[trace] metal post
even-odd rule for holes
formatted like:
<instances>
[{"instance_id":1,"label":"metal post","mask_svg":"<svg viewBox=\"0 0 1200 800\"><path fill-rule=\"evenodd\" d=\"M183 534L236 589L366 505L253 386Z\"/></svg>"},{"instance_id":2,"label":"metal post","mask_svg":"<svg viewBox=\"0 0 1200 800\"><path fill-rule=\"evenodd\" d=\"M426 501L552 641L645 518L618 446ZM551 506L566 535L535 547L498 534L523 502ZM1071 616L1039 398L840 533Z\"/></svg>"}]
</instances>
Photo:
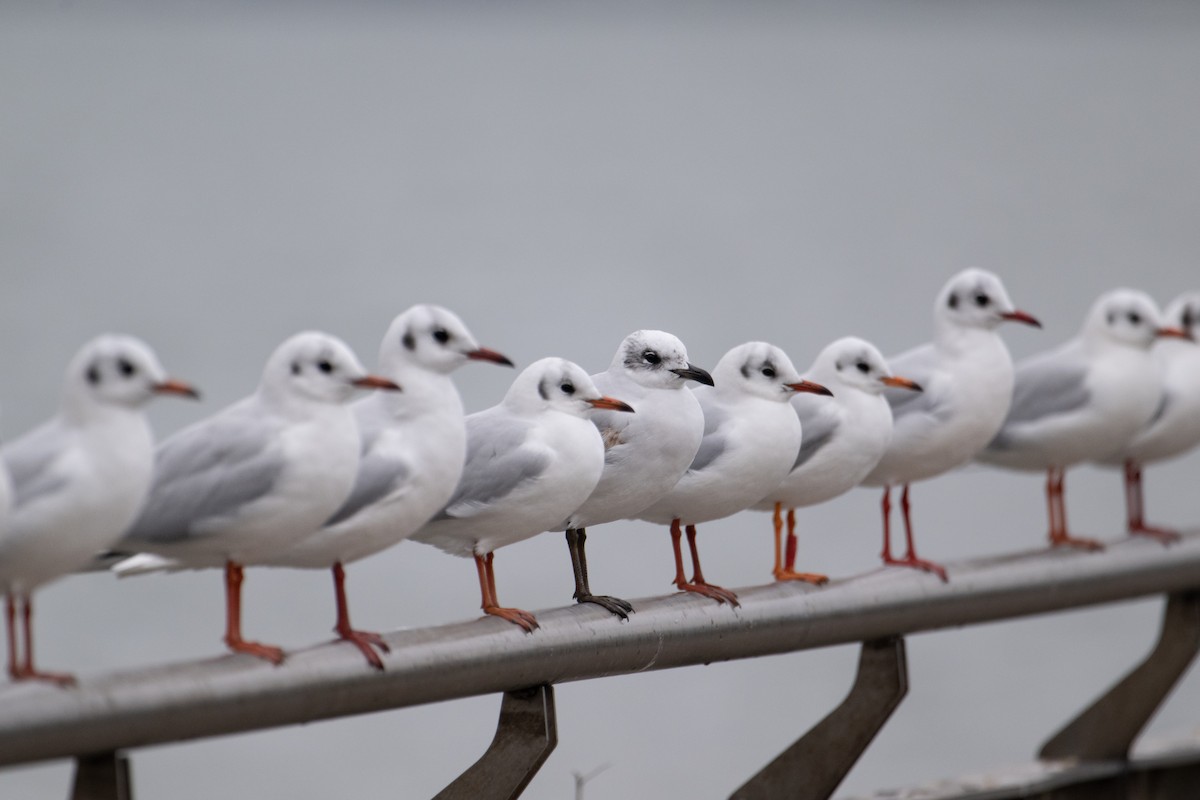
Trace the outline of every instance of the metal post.
<instances>
[{"instance_id":1,"label":"metal post","mask_svg":"<svg viewBox=\"0 0 1200 800\"><path fill-rule=\"evenodd\" d=\"M76 768L70 800L132 800L132 788L130 780L130 770L128 757L114 752L79 757L76 762Z\"/></svg>"},{"instance_id":2,"label":"metal post","mask_svg":"<svg viewBox=\"0 0 1200 800\"><path fill-rule=\"evenodd\" d=\"M823 800L830 797L904 697L908 688L904 639L892 637L863 643L856 680L845 700L832 712L735 792L730 800L753 800L785 797L797 800Z\"/></svg>"},{"instance_id":3,"label":"metal post","mask_svg":"<svg viewBox=\"0 0 1200 800\"><path fill-rule=\"evenodd\" d=\"M557 744L557 733L553 686L542 686L506 692L503 697L498 727L492 743L480 759L437 795L433 800L512 800L520 796Z\"/></svg>"},{"instance_id":4,"label":"metal post","mask_svg":"<svg viewBox=\"0 0 1200 800\"><path fill-rule=\"evenodd\" d=\"M1133 742L1200 651L1200 592L1170 594L1164 614L1160 637L1154 649L1143 662L1043 745L1039 755L1041 759L1125 760Z\"/></svg>"}]
</instances>

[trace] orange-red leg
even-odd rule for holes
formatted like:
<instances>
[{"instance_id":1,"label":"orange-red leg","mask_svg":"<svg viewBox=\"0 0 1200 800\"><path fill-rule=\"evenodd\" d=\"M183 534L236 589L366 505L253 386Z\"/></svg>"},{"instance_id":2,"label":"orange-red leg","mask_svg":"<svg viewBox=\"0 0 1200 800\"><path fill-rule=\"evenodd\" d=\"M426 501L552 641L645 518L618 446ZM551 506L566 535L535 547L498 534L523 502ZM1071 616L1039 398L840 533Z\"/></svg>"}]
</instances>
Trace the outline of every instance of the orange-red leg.
<instances>
[{"instance_id":1,"label":"orange-red leg","mask_svg":"<svg viewBox=\"0 0 1200 800\"><path fill-rule=\"evenodd\" d=\"M1065 470L1059 467L1051 467L1048 471L1046 488L1050 528L1049 541L1053 547L1068 546L1093 551L1104 550L1104 545L1096 540L1069 535L1066 515L1064 482Z\"/></svg>"},{"instance_id":2,"label":"orange-red leg","mask_svg":"<svg viewBox=\"0 0 1200 800\"><path fill-rule=\"evenodd\" d=\"M8 674L15 679L19 673L18 656L18 648L16 614L16 596L10 592L5 595L5 607L6 629L8 652Z\"/></svg>"},{"instance_id":3,"label":"orange-red leg","mask_svg":"<svg viewBox=\"0 0 1200 800\"><path fill-rule=\"evenodd\" d=\"M481 586L482 603L481 607L485 614L499 617L519 626L527 632L531 632L540 627L534 615L521 609L500 607L496 590L493 563L495 553L489 553L485 556L474 555Z\"/></svg>"},{"instance_id":4,"label":"orange-red leg","mask_svg":"<svg viewBox=\"0 0 1200 800\"><path fill-rule=\"evenodd\" d=\"M339 562L333 565L332 572L334 581L337 612L337 618L334 630L340 638L355 645L365 657L370 666L378 670L384 670L383 662L375 648L385 653L390 652L390 648L379 633L354 630L349 619L348 604L345 591L345 575L343 565Z\"/></svg>"},{"instance_id":5,"label":"orange-red leg","mask_svg":"<svg viewBox=\"0 0 1200 800\"><path fill-rule=\"evenodd\" d=\"M734 606L738 605L735 596L725 590L715 591L720 587L714 587L704 583L697 559L694 540L694 526L688 526L689 540L693 555L693 562L695 573L693 581L689 582L686 578L684 569L681 545L682 539L682 528L680 520L677 518L672 520L670 528L676 571L673 583L681 591L696 593L716 600L720 603L731 602ZM696 581L697 576L701 582Z\"/></svg>"},{"instance_id":6,"label":"orange-red leg","mask_svg":"<svg viewBox=\"0 0 1200 800\"><path fill-rule=\"evenodd\" d=\"M890 542L890 487L885 488L883 504L885 542L884 547L883 560L885 564L911 567L936 574L944 582L948 580L946 570L938 563L919 558L916 552L911 520L911 509L909 499L909 485L905 483L901 496L901 508L904 521L907 551L905 556L899 559L892 557Z\"/></svg>"},{"instance_id":7,"label":"orange-red leg","mask_svg":"<svg viewBox=\"0 0 1200 800\"><path fill-rule=\"evenodd\" d=\"M740 607L736 594L731 591L707 582L703 575L696 542L696 529L694 525L687 525L686 530L693 569L693 576L688 591L695 591L720 602L726 602L735 607Z\"/></svg>"},{"instance_id":8,"label":"orange-red leg","mask_svg":"<svg viewBox=\"0 0 1200 800\"><path fill-rule=\"evenodd\" d=\"M241 564L231 561L226 561L225 572L227 616L227 628L224 641L229 649L235 652L244 653L266 660L277 666L284 661L284 651L280 648L255 642L245 641L241 631L241 590L244 579L244 570Z\"/></svg>"},{"instance_id":9,"label":"orange-red leg","mask_svg":"<svg viewBox=\"0 0 1200 800\"><path fill-rule=\"evenodd\" d=\"M1127 507L1128 531L1131 535L1149 536L1167 545L1177 541L1181 538L1179 533L1169 529L1147 525L1144 521L1144 497L1142 485L1142 470L1140 464L1131 459L1125 462L1124 468Z\"/></svg>"},{"instance_id":10,"label":"orange-red leg","mask_svg":"<svg viewBox=\"0 0 1200 800\"><path fill-rule=\"evenodd\" d=\"M10 651L9 672L13 680L41 680L65 687L74 685L77 681L72 674L40 671L34 667L34 642L32 632L32 615L33 611L31 595L27 593L12 593L8 595L6 613L9 626L9 640ZM24 652L23 659L18 657L18 636L16 632L17 613L16 606L19 602L22 606L20 614L22 618L22 637L24 641Z\"/></svg>"},{"instance_id":11,"label":"orange-red leg","mask_svg":"<svg viewBox=\"0 0 1200 800\"><path fill-rule=\"evenodd\" d=\"M790 508L787 515L787 538L785 562L783 568L776 571L775 576L776 581L800 581L818 585L822 585L828 582L828 577L822 574L801 572L796 572L794 568L798 547L798 542L795 532L795 508Z\"/></svg>"}]
</instances>

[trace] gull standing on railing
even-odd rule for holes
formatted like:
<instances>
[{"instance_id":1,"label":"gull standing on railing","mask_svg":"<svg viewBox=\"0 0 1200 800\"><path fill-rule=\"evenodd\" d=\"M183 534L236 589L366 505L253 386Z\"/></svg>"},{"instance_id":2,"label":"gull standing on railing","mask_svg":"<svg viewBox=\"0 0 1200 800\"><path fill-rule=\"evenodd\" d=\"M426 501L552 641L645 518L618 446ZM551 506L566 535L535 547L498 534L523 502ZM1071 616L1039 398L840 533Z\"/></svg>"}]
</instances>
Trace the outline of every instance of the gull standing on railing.
<instances>
[{"instance_id":1,"label":"gull standing on railing","mask_svg":"<svg viewBox=\"0 0 1200 800\"><path fill-rule=\"evenodd\" d=\"M324 333L304 332L287 339L269 358L256 393L171 436L158 447L151 495L135 524L113 550L137 554L113 566L120 575L165 569L224 567L227 615L225 641L230 650L251 654L279 665L285 656L281 648L244 640L241 631L241 594L244 564L253 563L285 549L326 521L349 495L358 468L359 440L356 424L348 403L357 388L399 389L392 381L369 374L342 340Z\"/></svg>"},{"instance_id":2,"label":"gull standing on railing","mask_svg":"<svg viewBox=\"0 0 1200 800\"><path fill-rule=\"evenodd\" d=\"M1067 526L1063 485L1065 469L1079 462L1116 458L1151 420L1160 403L1162 383L1150 349L1158 337L1188 337L1182 329L1165 326L1158 306L1143 292L1119 288L1101 295L1091 308L1078 335L1061 346L1025 359L1017 367L1013 404L1001 429L978 460L1011 469L1046 471L1050 544L1057 546L1066 545L1095 550L1104 548L1098 541L1071 536Z\"/></svg>"},{"instance_id":3,"label":"gull standing on railing","mask_svg":"<svg viewBox=\"0 0 1200 800\"><path fill-rule=\"evenodd\" d=\"M737 596L731 591L707 582L702 572L696 542L696 525L729 516L751 506L789 473L801 443L801 423L788 402L797 391L831 395L827 388L802 378L784 351L766 342L749 342L733 348L721 358L713 372L714 385L693 389L704 413L704 438L692 463L670 492L636 517L670 526L676 571L673 583L682 591L692 592L738 607ZM694 575L690 583L685 577L681 547L681 525L686 527Z\"/></svg>"},{"instance_id":4,"label":"gull standing on railing","mask_svg":"<svg viewBox=\"0 0 1200 800\"><path fill-rule=\"evenodd\" d=\"M498 616L531 632L539 626L534 616L524 610L499 606L493 566L494 550L548 531L584 502L596 485L603 469L604 451L600 434L587 417L594 408L630 412L634 409L618 399L602 395L581 366L561 358L543 358L521 371L500 404L467 417L467 458L460 481L447 505L412 538L457 556L475 558L484 614Z\"/></svg>"},{"instance_id":5,"label":"gull standing on railing","mask_svg":"<svg viewBox=\"0 0 1200 800\"><path fill-rule=\"evenodd\" d=\"M907 378L893 375L880 352L871 343L856 337L846 337L829 344L818 356L803 377L831 388L833 399L802 393L792 397L791 404L801 422L802 440L792 467L782 482L753 508L773 512L775 550L773 575L777 581L796 580L822 585L829 579L823 574L794 571L797 549L795 530L795 508L825 502L857 486L880 460L892 437L892 412L882 393L888 387L920 392L922 387ZM782 543L782 510L787 507L786 557Z\"/></svg>"},{"instance_id":6,"label":"gull standing on railing","mask_svg":"<svg viewBox=\"0 0 1200 800\"><path fill-rule=\"evenodd\" d=\"M352 404L361 442L361 458L352 492L320 530L261 562L269 565L332 569L337 613L335 631L341 639L354 643L374 668L383 669L383 662L373 648L388 652L379 634L355 630L350 623L343 565L395 545L419 529L449 500L461 475L466 452L466 427L462 402L450 374L471 359L512 366L512 362L496 351L481 347L457 315L437 305L416 305L395 318L385 334L379 350L378 373L404 387L402 392L376 392Z\"/></svg>"},{"instance_id":7,"label":"gull standing on railing","mask_svg":"<svg viewBox=\"0 0 1200 800\"><path fill-rule=\"evenodd\" d=\"M60 411L53 419L5 446L0 455L11 477L11 510L0 527L0 588L5 594L9 654L8 671L14 679L42 679L65 685L74 682L71 675L38 671L34 664L32 632L32 592L42 584L79 569L119 538L140 508L150 485L154 456L153 435L142 409L155 394L170 393L196 398L196 391L186 384L168 378L154 353L140 340L127 336L103 335L86 344L69 363ZM20 656L17 632L18 605L20 610L24 654Z\"/></svg>"},{"instance_id":8,"label":"gull standing on railing","mask_svg":"<svg viewBox=\"0 0 1200 800\"><path fill-rule=\"evenodd\" d=\"M690 363L684 344L672 334L655 330L638 330L624 338L607 371L591 376L599 391L616 395L634 404L637 414L597 411L590 418L600 432L605 446L605 464L599 483L583 505L555 530L565 530L574 573L576 602L597 604L624 620L633 607L621 598L592 595L589 584L585 547L587 527L632 517L671 490L692 462L703 438L704 416L695 395L686 389L689 380L713 386L710 374Z\"/></svg>"},{"instance_id":9,"label":"gull standing on railing","mask_svg":"<svg viewBox=\"0 0 1200 800\"><path fill-rule=\"evenodd\" d=\"M1012 398L1013 366L1010 353L995 329L1006 320L1042 327L1034 317L1015 308L998 276L985 270L970 267L952 277L937 295L934 307L934 340L887 360L891 368L922 385L923 393L889 389L885 394L893 413L893 438L879 463L864 480L862 485L883 487L883 563L926 569L947 580L943 566L917 556L910 515L909 484L936 476L969 462L993 437L1003 422ZM891 488L902 484L901 504L906 534L906 555L899 559L892 555L890 531Z\"/></svg>"}]
</instances>

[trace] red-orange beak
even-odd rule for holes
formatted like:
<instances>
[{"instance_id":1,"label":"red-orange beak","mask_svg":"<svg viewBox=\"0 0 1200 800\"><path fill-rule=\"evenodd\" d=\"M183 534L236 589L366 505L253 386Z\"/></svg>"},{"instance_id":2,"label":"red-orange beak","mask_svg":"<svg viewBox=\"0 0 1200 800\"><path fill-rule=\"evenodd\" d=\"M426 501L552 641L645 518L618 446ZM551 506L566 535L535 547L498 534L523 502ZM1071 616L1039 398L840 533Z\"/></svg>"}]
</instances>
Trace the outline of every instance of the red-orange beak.
<instances>
[{"instance_id":1,"label":"red-orange beak","mask_svg":"<svg viewBox=\"0 0 1200 800\"><path fill-rule=\"evenodd\" d=\"M1188 331L1182 328L1173 326L1160 327L1156 331L1156 336L1166 338L1177 338L1195 342L1194 336Z\"/></svg>"},{"instance_id":2,"label":"red-orange beak","mask_svg":"<svg viewBox=\"0 0 1200 800\"><path fill-rule=\"evenodd\" d=\"M153 385L152 392L159 394L173 394L195 399L199 399L199 392L189 384L175 379L169 379Z\"/></svg>"},{"instance_id":3,"label":"red-orange beak","mask_svg":"<svg viewBox=\"0 0 1200 800\"><path fill-rule=\"evenodd\" d=\"M1038 328L1043 327L1039 320L1026 312L1018 310L1013 311L1001 313L1001 317L1005 320L1019 322Z\"/></svg>"},{"instance_id":4,"label":"red-orange beak","mask_svg":"<svg viewBox=\"0 0 1200 800\"><path fill-rule=\"evenodd\" d=\"M401 387L392 381L376 375L369 374L351 381L352 385L360 388L375 389L390 391L400 391Z\"/></svg>"},{"instance_id":5,"label":"red-orange beak","mask_svg":"<svg viewBox=\"0 0 1200 800\"><path fill-rule=\"evenodd\" d=\"M482 347L465 353L468 359L475 360L486 361L506 366L513 367L513 362L505 356L497 351Z\"/></svg>"},{"instance_id":6,"label":"red-orange beak","mask_svg":"<svg viewBox=\"0 0 1200 800\"><path fill-rule=\"evenodd\" d=\"M923 388L917 383L909 379L898 376L887 376L879 379L884 385L895 388L901 388L917 392L923 392Z\"/></svg>"},{"instance_id":7,"label":"red-orange beak","mask_svg":"<svg viewBox=\"0 0 1200 800\"><path fill-rule=\"evenodd\" d=\"M827 396L833 396L833 394L829 389L822 385L808 380L801 380L801 382L785 384L785 386L793 391L811 393Z\"/></svg>"},{"instance_id":8,"label":"red-orange beak","mask_svg":"<svg viewBox=\"0 0 1200 800\"><path fill-rule=\"evenodd\" d=\"M608 396L602 396L599 398L586 400L586 402L595 408L633 413L634 409L630 406L622 401Z\"/></svg>"}]
</instances>

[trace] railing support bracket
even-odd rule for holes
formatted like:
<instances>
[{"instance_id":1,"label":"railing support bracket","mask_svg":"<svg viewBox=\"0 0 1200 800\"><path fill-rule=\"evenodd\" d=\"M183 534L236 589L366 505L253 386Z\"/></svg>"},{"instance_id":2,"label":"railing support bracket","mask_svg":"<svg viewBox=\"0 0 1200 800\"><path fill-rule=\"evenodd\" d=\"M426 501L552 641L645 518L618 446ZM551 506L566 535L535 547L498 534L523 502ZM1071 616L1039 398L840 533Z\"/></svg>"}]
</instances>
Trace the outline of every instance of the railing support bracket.
<instances>
[{"instance_id":1,"label":"railing support bracket","mask_svg":"<svg viewBox=\"0 0 1200 800\"><path fill-rule=\"evenodd\" d=\"M480 759L437 795L434 800L511 800L520 796L558 743L553 687L548 684L531 688L506 692L503 697L497 731L490 746Z\"/></svg>"},{"instance_id":2,"label":"railing support bracket","mask_svg":"<svg viewBox=\"0 0 1200 800\"><path fill-rule=\"evenodd\" d=\"M855 684L839 706L736 791L730 800L786 797L801 800L823 800L830 797L902 700L908 690L905 644L900 636L863 642Z\"/></svg>"},{"instance_id":3,"label":"railing support bracket","mask_svg":"<svg viewBox=\"0 0 1200 800\"><path fill-rule=\"evenodd\" d=\"M1161 633L1155 648L1144 661L1044 744L1038 755L1043 759L1075 759L1086 761L1127 759L1133 742L1200 651L1200 591L1170 594L1164 613Z\"/></svg>"},{"instance_id":4,"label":"railing support bracket","mask_svg":"<svg viewBox=\"0 0 1200 800\"><path fill-rule=\"evenodd\" d=\"M117 752L106 752L77 758L70 800L132 800L129 758Z\"/></svg>"}]
</instances>

